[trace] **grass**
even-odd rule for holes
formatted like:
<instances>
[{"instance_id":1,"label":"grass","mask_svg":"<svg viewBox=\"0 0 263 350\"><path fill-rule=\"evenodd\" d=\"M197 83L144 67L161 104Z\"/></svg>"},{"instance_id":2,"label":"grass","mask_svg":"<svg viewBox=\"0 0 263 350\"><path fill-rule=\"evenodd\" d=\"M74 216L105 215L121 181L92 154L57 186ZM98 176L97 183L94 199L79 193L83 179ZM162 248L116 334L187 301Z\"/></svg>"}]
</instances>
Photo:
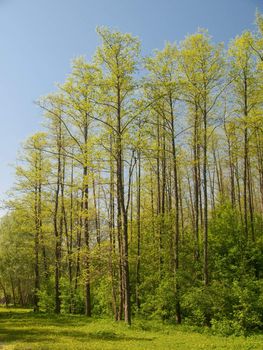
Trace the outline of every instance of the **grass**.
<instances>
[{"instance_id":1,"label":"grass","mask_svg":"<svg viewBox=\"0 0 263 350\"><path fill-rule=\"evenodd\" d=\"M108 319L88 319L83 316L73 316L63 315L59 316L42 314L35 314L27 310L0 308L0 349L7 350L84 350L181 350L198 350L202 349L215 350L213 349L222 350L226 349L237 350L263 350L263 335L252 336L247 338L241 337L230 337L226 338L212 335L207 333L202 334L188 330L183 327L169 325L165 325L151 321L136 320L130 328L122 323L117 323Z\"/></svg>"}]
</instances>

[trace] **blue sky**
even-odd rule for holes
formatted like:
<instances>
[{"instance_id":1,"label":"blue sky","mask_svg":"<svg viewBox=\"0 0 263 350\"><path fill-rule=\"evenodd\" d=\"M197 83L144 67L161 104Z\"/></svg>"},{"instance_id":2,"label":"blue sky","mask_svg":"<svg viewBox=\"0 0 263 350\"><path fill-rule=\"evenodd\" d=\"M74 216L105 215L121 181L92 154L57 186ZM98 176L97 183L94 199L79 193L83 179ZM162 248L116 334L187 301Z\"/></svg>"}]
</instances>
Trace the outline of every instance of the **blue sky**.
<instances>
[{"instance_id":1,"label":"blue sky","mask_svg":"<svg viewBox=\"0 0 263 350\"><path fill-rule=\"evenodd\" d=\"M14 171L10 164L15 164L16 156L22 141L40 128L41 120L41 113L33 103L39 96L47 94L53 90L55 82L62 82L69 71L71 59L76 56L85 54L87 58L91 57L98 43L95 28L99 25L106 25L126 32L130 32L141 38L144 54L150 53L154 48L162 48L165 41L180 41L188 34L196 31L198 27L207 28L216 41L228 41L246 29L253 28L254 17L256 8L263 11L263 1L257 0L93 0L0 0L0 120L1 124L0 135L0 199L4 197L4 193L10 188L14 180L13 175Z\"/></svg>"}]
</instances>

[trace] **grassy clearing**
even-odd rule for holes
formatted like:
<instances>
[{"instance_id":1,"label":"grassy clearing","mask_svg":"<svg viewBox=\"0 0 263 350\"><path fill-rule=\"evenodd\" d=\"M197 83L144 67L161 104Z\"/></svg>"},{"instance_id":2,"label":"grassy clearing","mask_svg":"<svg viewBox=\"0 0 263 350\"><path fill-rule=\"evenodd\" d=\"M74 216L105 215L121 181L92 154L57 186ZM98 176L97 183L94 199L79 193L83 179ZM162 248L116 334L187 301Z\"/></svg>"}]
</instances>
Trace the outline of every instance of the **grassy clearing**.
<instances>
[{"instance_id":1,"label":"grassy clearing","mask_svg":"<svg viewBox=\"0 0 263 350\"><path fill-rule=\"evenodd\" d=\"M216 349L221 350L225 349L238 350L263 350L263 336L259 335L246 338L240 337L232 337L226 338L192 332L181 327L169 325L164 325L154 322L137 320L130 328L122 323L117 323L111 320L105 319L87 319L83 316L63 316L36 315L28 310L21 310L13 309L7 310L2 308L0 311L0 349L7 350L84 350L166 350L179 350Z\"/></svg>"}]
</instances>

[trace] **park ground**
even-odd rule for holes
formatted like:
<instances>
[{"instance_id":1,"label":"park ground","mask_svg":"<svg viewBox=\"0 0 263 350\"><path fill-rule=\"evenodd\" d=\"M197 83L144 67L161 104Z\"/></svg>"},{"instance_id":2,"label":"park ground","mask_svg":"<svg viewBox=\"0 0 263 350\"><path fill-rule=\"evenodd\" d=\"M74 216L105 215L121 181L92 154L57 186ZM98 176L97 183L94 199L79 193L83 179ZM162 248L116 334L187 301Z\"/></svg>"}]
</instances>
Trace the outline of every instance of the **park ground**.
<instances>
[{"instance_id":1,"label":"park ground","mask_svg":"<svg viewBox=\"0 0 263 350\"><path fill-rule=\"evenodd\" d=\"M263 350L263 335L252 335L248 337L225 337L212 335L210 331L206 330L201 331L194 331L184 326L167 325L153 321L135 320L131 328L122 323L118 323L108 319L88 319L83 316L79 316L35 314L29 310L0 308L0 350L7 350L99 350L197 350L201 349L214 350L214 349L221 350Z\"/></svg>"}]
</instances>

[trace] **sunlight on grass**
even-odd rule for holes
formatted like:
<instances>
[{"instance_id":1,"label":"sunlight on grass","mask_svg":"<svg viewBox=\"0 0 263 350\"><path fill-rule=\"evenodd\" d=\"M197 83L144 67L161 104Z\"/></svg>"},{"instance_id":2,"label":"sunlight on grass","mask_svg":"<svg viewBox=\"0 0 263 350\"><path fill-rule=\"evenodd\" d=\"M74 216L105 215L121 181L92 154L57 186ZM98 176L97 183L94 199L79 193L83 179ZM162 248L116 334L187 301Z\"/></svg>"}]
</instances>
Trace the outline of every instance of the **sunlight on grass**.
<instances>
[{"instance_id":1,"label":"sunlight on grass","mask_svg":"<svg viewBox=\"0 0 263 350\"><path fill-rule=\"evenodd\" d=\"M76 350L138 350L187 350L214 349L221 350L225 349L242 350L262 350L263 336L259 335L247 338L239 337L229 337L227 338L192 332L184 327L180 327L171 325L166 325L153 321L147 321L137 320L130 328L123 323L117 323L109 319L88 319L84 316L66 315L61 316L40 314L36 315L29 310L8 309L0 308L0 349L7 350Z\"/></svg>"}]
</instances>

